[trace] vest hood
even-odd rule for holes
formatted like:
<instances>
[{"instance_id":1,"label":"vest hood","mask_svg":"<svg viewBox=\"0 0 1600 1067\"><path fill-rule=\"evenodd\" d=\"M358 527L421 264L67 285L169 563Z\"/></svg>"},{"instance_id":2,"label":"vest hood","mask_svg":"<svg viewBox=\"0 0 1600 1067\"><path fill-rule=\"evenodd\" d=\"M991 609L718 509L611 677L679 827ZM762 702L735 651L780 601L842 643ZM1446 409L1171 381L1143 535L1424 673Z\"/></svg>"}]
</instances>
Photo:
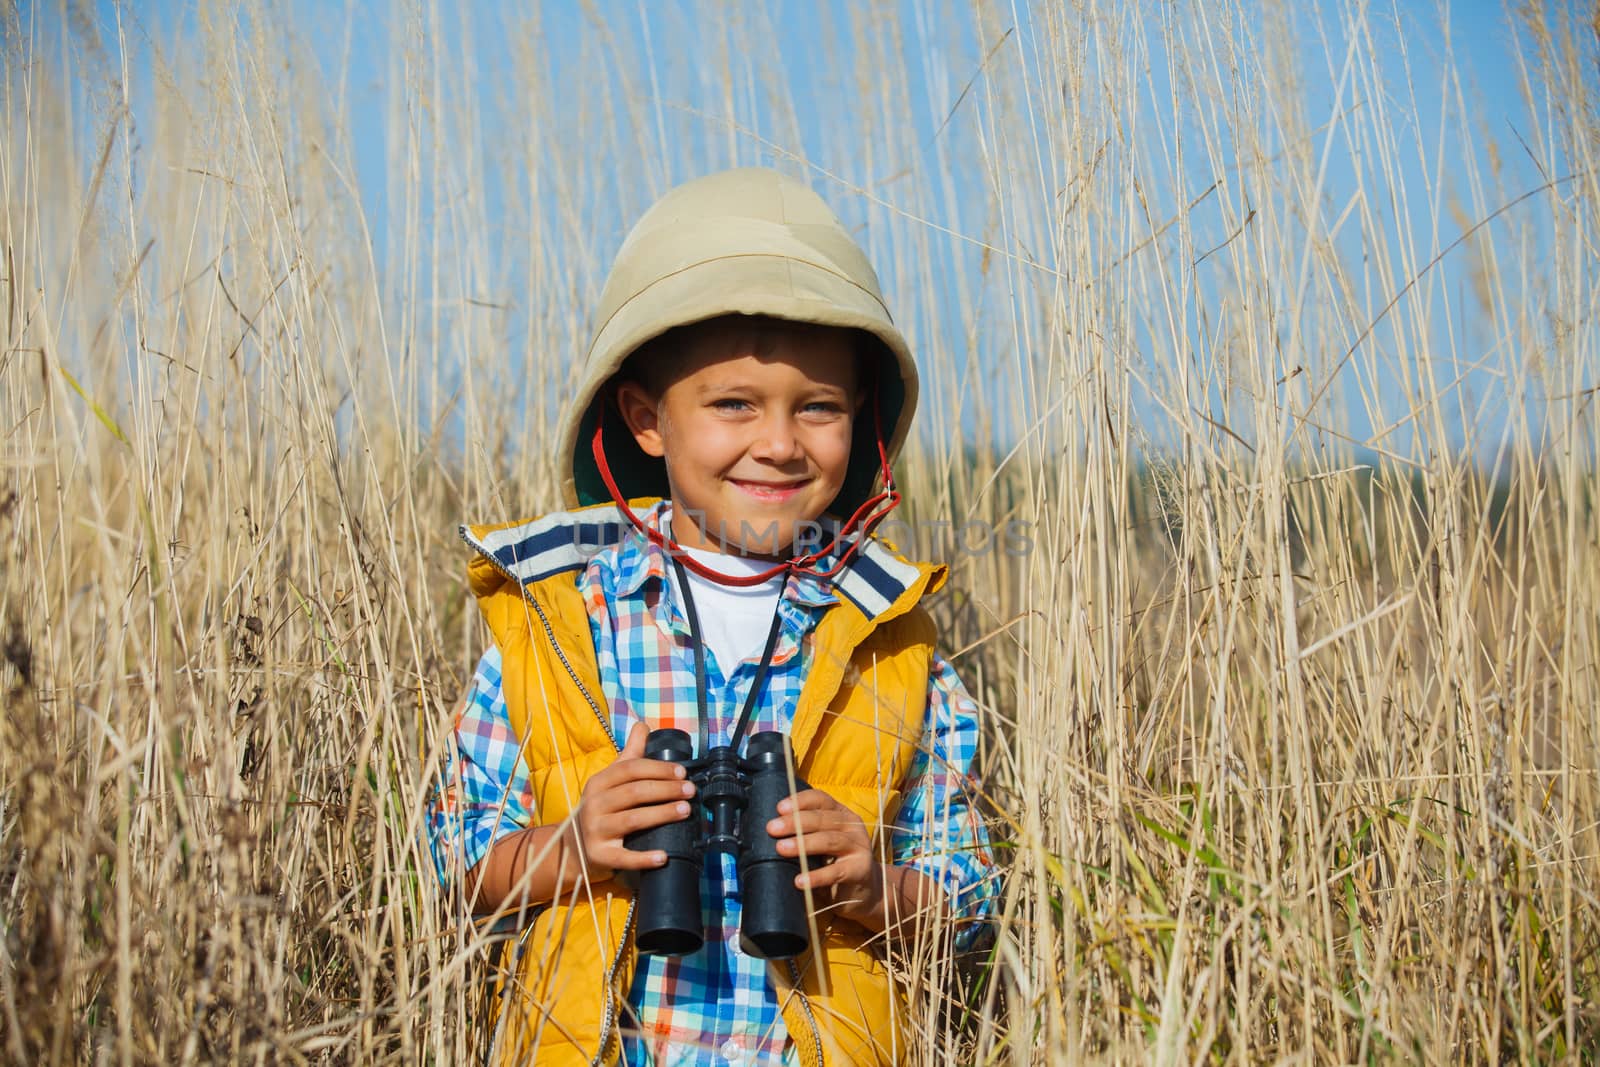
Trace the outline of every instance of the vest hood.
<instances>
[{"instance_id":1,"label":"vest hood","mask_svg":"<svg viewBox=\"0 0 1600 1067\"><path fill-rule=\"evenodd\" d=\"M877 420L866 410L858 417L847 477L830 510L847 516L874 493L879 472L874 427L881 426L888 457L893 460L907 436L918 396L918 377L909 347L889 314L876 275L862 250L819 196L802 183L766 168L723 171L676 187L649 209L624 240L604 287L578 393L563 415L560 445L566 464L562 486L567 508L611 502L591 452L591 442L604 405L611 403L608 385L628 356L642 344L670 329L728 314L758 315L864 331L877 367L867 368L868 380L876 382ZM613 406L605 415L603 443L607 461L624 498L669 495L664 463L641 452Z\"/></svg>"}]
</instances>

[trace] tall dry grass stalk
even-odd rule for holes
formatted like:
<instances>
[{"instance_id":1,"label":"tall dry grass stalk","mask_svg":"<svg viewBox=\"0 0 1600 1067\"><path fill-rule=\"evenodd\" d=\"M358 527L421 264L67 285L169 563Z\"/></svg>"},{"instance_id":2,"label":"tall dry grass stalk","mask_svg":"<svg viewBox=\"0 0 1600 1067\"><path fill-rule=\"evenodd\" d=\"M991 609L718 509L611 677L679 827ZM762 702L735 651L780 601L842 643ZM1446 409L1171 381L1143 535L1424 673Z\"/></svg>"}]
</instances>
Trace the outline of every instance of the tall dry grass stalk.
<instances>
[{"instance_id":1,"label":"tall dry grass stalk","mask_svg":"<svg viewBox=\"0 0 1600 1067\"><path fill-rule=\"evenodd\" d=\"M477 20L433 2L304 23L308 8L204 4L181 36L118 9L7 10L0 106L1 456L0 1049L10 1062L467 1061L481 1036L484 938L432 881L420 817L457 695L485 638L465 593L456 522L532 513L556 503L551 431L606 263L628 221L668 183L729 163L769 162L809 178L862 232L921 354L928 400L905 476L919 519L1033 523L1031 554L956 552L943 635L987 716L981 769L1006 878L993 951L951 978L928 944L905 953L915 1062L1583 1059L1599 1040L1600 519L1596 519L1598 214L1595 31L1560 6L1517 15L1523 126L1484 130L1454 60L1421 55L1396 11L1343 3L1309 15L1271 4L1127 5L845 5L814 37L792 33L794 12L688 2L640 29L640 8ZM374 91L348 56L378 56L386 152L374 168L352 98ZM812 101L795 96L786 68L821 69ZM510 61L480 67L485 39Z\"/></svg>"}]
</instances>

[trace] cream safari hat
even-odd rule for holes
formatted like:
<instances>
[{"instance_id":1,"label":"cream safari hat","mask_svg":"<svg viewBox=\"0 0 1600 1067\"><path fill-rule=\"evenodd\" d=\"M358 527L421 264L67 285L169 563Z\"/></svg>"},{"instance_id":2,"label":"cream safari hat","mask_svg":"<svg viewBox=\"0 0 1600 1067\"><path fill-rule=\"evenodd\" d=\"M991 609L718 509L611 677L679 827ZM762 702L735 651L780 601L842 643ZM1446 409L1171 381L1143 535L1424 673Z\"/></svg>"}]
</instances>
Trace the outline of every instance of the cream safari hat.
<instances>
[{"instance_id":1,"label":"cream safari hat","mask_svg":"<svg viewBox=\"0 0 1600 1067\"><path fill-rule=\"evenodd\" d=\"M880 469L878 439L891 461L905 440L916 406L919 379L907 343L894 325L867 257L820 197L803 184L767 168L744 168L713 174L673 188L647 211L624 240L603 290L578 395L563 416L560 447L568 462L562 491L568 507L611 501L592 452L594 434L604 415L603 453L624 499L669 495L664 463L640 451L613 406L608 385L631 352L671 328L729 314L759 315L862 330L873 338L878 365L863 376L877 403L876 419L867 409L857 421L848 474L830 511L847 516L872 495Z\"/></svg>"}]
</instances>

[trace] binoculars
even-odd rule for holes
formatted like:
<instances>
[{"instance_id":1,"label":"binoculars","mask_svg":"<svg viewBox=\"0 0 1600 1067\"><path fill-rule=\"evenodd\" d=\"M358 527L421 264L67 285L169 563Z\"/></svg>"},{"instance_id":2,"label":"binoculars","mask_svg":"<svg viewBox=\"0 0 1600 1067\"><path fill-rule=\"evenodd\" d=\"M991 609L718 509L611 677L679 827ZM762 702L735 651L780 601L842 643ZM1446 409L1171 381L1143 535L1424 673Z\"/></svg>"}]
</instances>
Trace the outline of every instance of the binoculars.
<instances>
[{"instance_id":1,"label":"binoculars","mask_svg":"<svg viewBox=\"0 0 1600 1067\"><path fill-rule=\"evenodd\" d=\"M800 870L799 859L781 856L765 824L777 815L778 802L790 795L792 756L786 735L768 730L751 735L742 760L731 746L716 747L695 760L688 733L674 729L656 729L648 735L644 756L683 765L698 789L690 815L679 821L626 836L624 846L637 851L665 851L666 865L640 873L636 895L636 944L642 953L676 956L697 952L704 943L700 891L703 856L725 852L736 856L742 898L741 937L745 953L763 959L788 959L802 954L810 943L804 895L793 883ZM797 792L809 787L796 777L792 781Z\"/></svg>"}]
</instances>

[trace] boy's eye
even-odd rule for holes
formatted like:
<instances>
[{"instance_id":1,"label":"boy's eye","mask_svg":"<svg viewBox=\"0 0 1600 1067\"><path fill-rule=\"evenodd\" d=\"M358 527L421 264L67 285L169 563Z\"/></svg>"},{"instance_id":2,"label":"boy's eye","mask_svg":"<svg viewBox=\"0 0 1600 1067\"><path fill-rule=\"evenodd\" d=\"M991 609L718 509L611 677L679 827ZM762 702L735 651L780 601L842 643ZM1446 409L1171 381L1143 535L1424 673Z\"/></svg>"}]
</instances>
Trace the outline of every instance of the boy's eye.
<instances>
[{"instance_id":1,"label":"boy's eye","mask_svg":"<svg viewBox=\"0 0 1600 1067\"><path fill-rule=\"evenodd\" d=\"M835 416L843 414L846 409L842 403L830 400L807 401L801 408L802 413L812 416ZM720 397L710 401L710 406L715 410L733 413L746 412L753 408L753 402L747 399L735 397Z\"/></svg>"}]
</instances>

